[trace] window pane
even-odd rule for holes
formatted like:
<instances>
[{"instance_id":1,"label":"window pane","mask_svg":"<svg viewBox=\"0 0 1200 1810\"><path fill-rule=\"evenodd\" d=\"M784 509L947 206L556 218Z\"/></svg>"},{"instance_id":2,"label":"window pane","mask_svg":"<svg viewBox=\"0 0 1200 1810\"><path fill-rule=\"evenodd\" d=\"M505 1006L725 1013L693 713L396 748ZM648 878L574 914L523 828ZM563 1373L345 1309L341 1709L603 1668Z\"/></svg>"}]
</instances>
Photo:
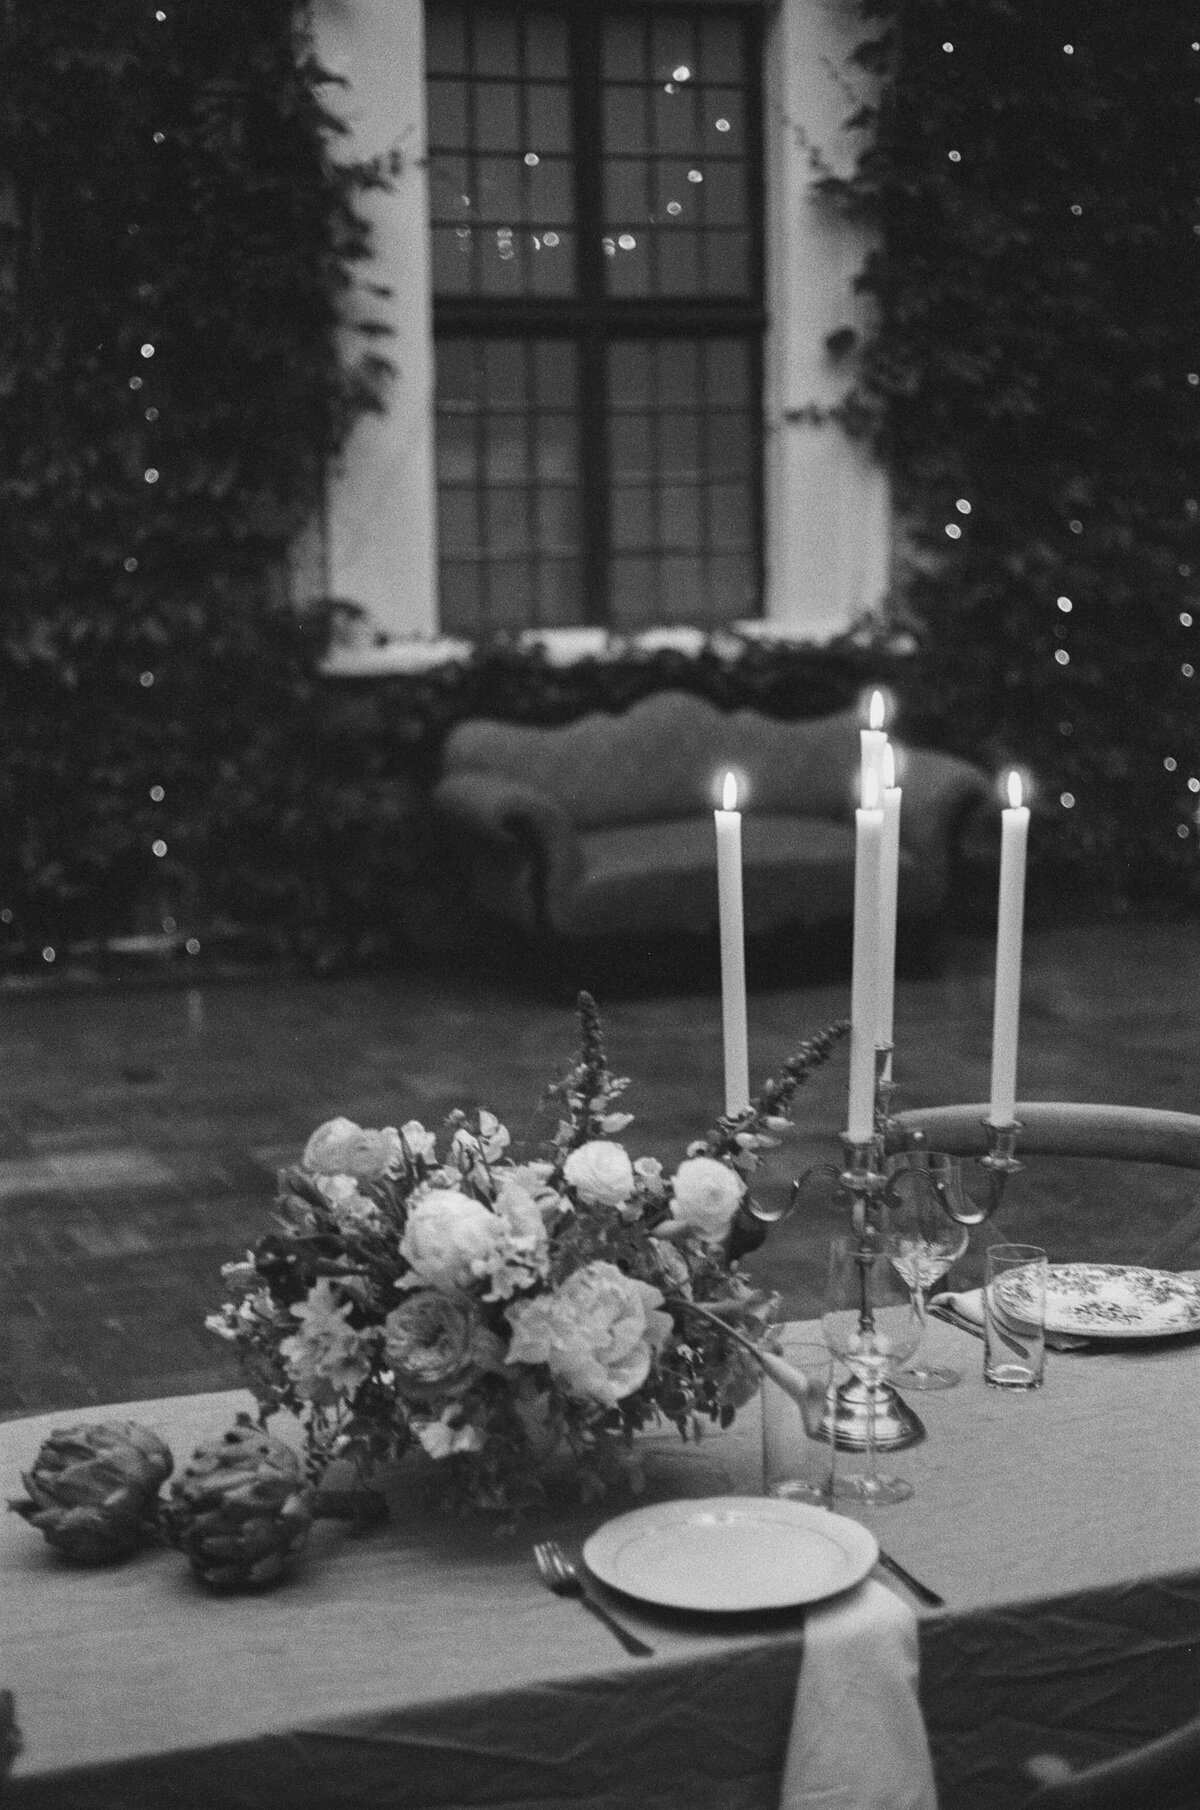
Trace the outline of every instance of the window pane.
<instances>
[{"instance_id":1,"label":"window pane","mask_svg":"<svg viewBox=\"0 0 1200 1810\"><path fill-rule=\"evenodd\" d=\"M476 553L478 538L477 501L474 492L456 488L448 488L443 491L440 504L439 521L442 551L446 557Z\"/></svg>"},{"instance_id":2,"label":"window pane","mask_svg":"<svg viewBox=\"0 0 1200 1810\"><path fill-rule=\"evenodd\" d=\"M563 406L573 404L575 397L575 357L574 346L565 342L544 341L533 344L533 365L536 394L539 405L556 404Z\"/></svg>"},{"instance_id":3,"label":"window pane","mask_svg":"<svg viewBox=\"0 0 1200 1810\"><path fill-rule=\"evenodd\" d=\"M562 18L541 14L532 14L525 18L525 58L527 75L536 78L565 78L568 71L568 53L566 23Z\"/></svg>"},{"instance_id":4,"label":"window pane","mask_svg":"<svg viewBox=\"0 0 1200 1810\"><path fill-rule=\"evenodd\" d=\"M543 155L555 152L565 154L571 150L571 121L569 96L566 87L533 85L527 88L525 97L528 126L526 145L522 148Z\"/></svg>"},{"instance_id":5,"label":"window pane","mask_svg":"<svg viewBox=\"0 0 1200 1810\"><path fill-rule=\"evenodd\" d=\"M699 22L702 66L707 81L742 81L744 74L742 34L736 21L729 17L702 15Z\"/></svg>"},{"instance_id":6,"label":"window pane","mask_svg":"<svg viewBox=\"0 0 1200 1810\"><path fill-rule=\"evenodd\" d=\"M428 134L431 147L459 148L468 145L466 89L462 84L441 80L429 83L427 92Z\"/></svg>"},{"instance_id":7,"label":"window pane","mask_svg":"<svg viewBox=\"0 0 1200 1810\"><path fill-rule=\"evenodd\" d=\"M651 494L643 488L615 488L612 498L612 537L614 547L621 549L634 549L649 547L655 539Z\"/></svg>"},{"instance_id":8,"label":"window pane","mask_svg":"<svg viewBox=\"0 0 1200 1810\"><path fill-rule=\"evenodd\" d=\"M577 626L582 621L583 609L581 574L578 562L573 560L540 560L537 565L538 614L536 626Z\"/></svg>"},{"instance_id":9,"label":"window pane","mask_svg":"<svg viewBox=\"0 0 1200 1810\"><path fill-rule=\"evenodd\" d=\"M660 14L653 18L651 77L657 82L666 82L672 79L677 69L685 69L689 72L678 79L684 84L697 75L693 25L692 18L675 14Z\"/></svg>"},{"instance_id":10,"label":"window pane","mask_svg":"<svg viewBox=\"0 0 1200 1810\"><path fill-rule=\"evenodd\" d=\"M481 604L481 568L474 562L443 560L440 567L439 580L439 610L441 625L444 631L451 634L477 634L482 617Z\"/></svg>"},{"instance_id":11,"label":"window pane","mask_svg":"<svg viewBox=\"0 0 1200 1810\"><path fill-rule=\"evenodd\" d=\"M758 428L758 403L752 389L752 365L744 341L673 338L622 342L609 348L612 464L612 606L616 625L628 628L660 621L707 625L748 613L754 606ZM713 409L710 378L718 380L723 405Z\"/></svg>"},{"instance_id":12,"label":"window pane","mask_svg":"<svg viewBox=\"0 0 1200 1810\"><path fill-rule=\"evenodd\" d=\"M481 149L523 151L519 126L518 88L514 83L480 82L474 86L475 116L475 142Z\"/></svg>"},{"instance_id":13,"label":"window pane","mask_svg":"<svg viewBox=\"0 0 1200 1810\"><path fill-rule=\"evenodd\" d=\"M570 165L564 160L541 160L532 170L525 166L528 198L528 217L540 224L560 225L569 223L573 216L573 204Z\"/></svg>"},{"instance_id":14,"label":"window pane","mask_svg":"<svg viewBox=\"0 0 1200 1810\"><path fill-rule=\"evenodd\" d=\"M573 412L578 390L576 345L571 341L457 336L436 340L439 527L442 574L441 621L448 630L478 637L499 628L578 623L582 618L582 561L577 418Z\"/></svg>"},{"instance_id":15,"label":"window pane","mask_svg":"<svg viewBox=\"0 0 1200 1810\"><path fill-rule=\"evenodd\" d=\"M542 234L531 248L531 255L528 261L527 274L530 292L537 295L560 296L570 293L574 287L574 235L560 230L554 230Z\"/></svg>"},{"instance_id":16,"label":"window pane","mask_svg":"<svg viewBox=\"0 0 1200 1810\"><path fill-rule=\"evenodd\" d=\"M474 70L480 74L514 76L518 74L517 19L512 13L472 10L472 18L474 35Z\"/></svg>"},{"instance_id":17,"label":"window pane","mask_svg":"<svg viewBox=\"0 0 1200 1810\"><path fill-rule=\"evenodd\" d=\"M603 30L602 66L605 79L645 79L648 74L646 42L646 20L642 14L610 14L605 18Z\"/></svg>"},{"instance_id":18,"label":"window pane","mask_svg":"<svg viewBox=\"0 0 1200 1810\"><path fill-rule=\"evenodd\" d=\"M467 67L464 15L458 6L438 6L429 9L426 20L426 62L430 72L459 74Z\"/></svg>"},{"instance_id":19,"label":"window pane","mask_svg":"<svg viewBox=\"0 0 1200 1810\"><path fill-rule=\"evenodd\" d=\"M478 219L484 222L512 222L522 217L522 182L523 166L518 158L481 157L478 161L478 180L475 195Z\"/></svg>"},{"instance_id":20,"label":"window pane","mask_svg":"<svg viewBox=\"0 0 1200 1810\"><path fill-rule=\"evenodd\" d=\"M651 423L649 416L639 415L616 416L611 422L610 437L613 476L615 481L643 479L650 472L652 461Z\"/></svg>"},{"instance_id":21,"label":"window pane","mask_svg":"<svg viewBox=\"0 0 1200 1810\"><path fill-rule=\"evenodd\" d=\"M434 289L441 294L468 293L473 286L471 253L472 247L472 236L470 228L456 229L445 227L435 227L432 234L432 276Z\"/></svg>"},{"instance_id":22,"label":"window pane","mask_svg":"<svg viewBox=\"0 0 1200 1810\"><path fill-rule=\"evenodd\" d=\"M654 90L652 112L655 149L670 153L689 152L699 153L700 148L700 127L697 115L697 92L690 83L678 86L670 83L671 93L661 86Z\"/></svg>"},{"instance_id":23,"label":"window pane","mask_svg":"<svg viewBox=\"0 0 1200 1810\"><path fill-rule=\"evenodd\" d=\"M608 88L604 95L604 141L606 148L614 148L635 152L649 148L646 91L638 88L621 86Z\"/></svg>"}]
</instances>

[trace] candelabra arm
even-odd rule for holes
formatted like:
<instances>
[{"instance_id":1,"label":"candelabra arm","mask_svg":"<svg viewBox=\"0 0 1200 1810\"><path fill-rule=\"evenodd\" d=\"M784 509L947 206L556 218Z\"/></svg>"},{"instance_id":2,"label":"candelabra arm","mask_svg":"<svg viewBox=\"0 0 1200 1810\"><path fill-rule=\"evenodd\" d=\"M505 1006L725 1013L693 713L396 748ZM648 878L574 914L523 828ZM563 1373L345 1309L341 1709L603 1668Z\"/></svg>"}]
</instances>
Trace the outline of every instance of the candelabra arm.
<instances>
[{"instance_id":1,"label":"candelabra arm","mask_svg":"<svg viewBox=\"0 0 1200 1810\"><path fill-rule=\"evenodd\" d=\"M997 1125L986 1119L984 1125L988 1143L988 1153L977 1159L976 1167L983 1172L984 1186L982 1192L974 1193L969 1189L963 1190L967 1206L946 1203L947 1209L958 1222L969 1226L984 1223L998 1210L1003 1200L1008 1179L1023 1169L1024 1165L1015 1155L1016 1143L1022 1127L1020 1122L1015 1120L1005 1125Z\"/></svg>"}]
</instances>

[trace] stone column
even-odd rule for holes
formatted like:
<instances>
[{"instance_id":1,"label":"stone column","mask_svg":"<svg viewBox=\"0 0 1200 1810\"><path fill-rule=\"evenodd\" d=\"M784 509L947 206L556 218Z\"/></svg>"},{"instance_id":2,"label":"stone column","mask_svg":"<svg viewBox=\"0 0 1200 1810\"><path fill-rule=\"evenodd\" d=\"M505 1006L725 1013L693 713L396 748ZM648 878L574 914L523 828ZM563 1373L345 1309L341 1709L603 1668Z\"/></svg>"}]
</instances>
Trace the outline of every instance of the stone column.
<instances>
[{"instance_id":1,"label":"stone column","mask_svg":"<svg viewBox=\"0 0 1200 1810\"><path fill-rule=\"evenodd\" d=\"M396 332L378 346L397 368L384 415L362 417L337 468L330 473L323 555L329 596L359 604L370 613L367 635L422 636L437 632L437 583L429 214L426 151L423 11L420 0L311 0L311 27L317 58L350 86L329 92L330 104L348 123L347 154L357 159L399 150L403 166L393 192L365 197L363 206L373 223L376 258L361 267L360 282L386 284L394 292L387 301L363 292L350 299L346 314L387 319ZM347 342L352 355L367 343L350 331Z\"/></svg>"},{"instance_id":2,"label":"stone column","mask_svg":"<svg viewBox=\"0 0 1200 1810\"><path fill-rule=\"evenodd\" d=\"M866 77L845 61L863 30L851 0L782 0L769 19L764 68L768 335L765 351L766 507L766 616L773 625L812 639L826 639L878 604L889 584L890 498L886 474L872 455L833 424L813 425L799 417L809 406L829 407L845 392L853 358L836 358L826 349L826 336L844 326L863 327L864 309L852 286L868 247L862 229L838 217L812 194L811 145L836 169L849 169L857 149L841 124L855 108L852 88L868 93Z\"/></svg>"}]
</instances>

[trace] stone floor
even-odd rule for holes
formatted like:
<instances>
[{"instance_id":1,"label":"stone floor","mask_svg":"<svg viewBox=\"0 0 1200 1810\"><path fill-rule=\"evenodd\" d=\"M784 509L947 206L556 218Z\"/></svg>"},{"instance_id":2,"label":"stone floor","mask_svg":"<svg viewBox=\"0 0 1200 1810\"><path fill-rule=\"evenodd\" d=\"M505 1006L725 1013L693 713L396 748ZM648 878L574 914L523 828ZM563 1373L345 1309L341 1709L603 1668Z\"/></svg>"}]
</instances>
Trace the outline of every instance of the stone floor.
<instances>
[{"instance_id":1,"label":"stone floor","mask_svg":"<svg viewBox=\"0 0 1200 1810\"><path fill-rule=\"evenodd\" d=\"M238 1381L228 1350L204 1330L203 1316L221 1300L219 1268L266 1228L275 1165L294 1159L314 1125L340 1111L370 1126L417 1116L433 1127L452 1105L490 1105L518 1134L533 1121L543 1083L576 1042L569 987L559 1000L493 976L442 969L335 980L260 979L239 984L0 996L0 1206L4 1227L0 1301L0 1416L221 1387ZM1200 922L1036 931L1027 938L1020 1090L1022 1098L1118 1101L1200 1111ZM632 1075L630 1149L675 1161L720 1107L719 1004L712 989L615 999L604 1013L613 1068ZM1035 1161L1014 1186L1003 1217L1006 1236L1034 1236L1057 1257L1138 1258L1189 1204L1197 1179L1186 1173ZM987 1094L992 946L985 935L951 939L938 977L900 981L897 1001L899 1105L981 1099ZM846 980L751 993L753 1072L763 1074L803 1038L849 1009ZM752 1263L797 1312L817 1308L829 1219L817 1214L779 1226ZM845 1102L845 1049L801 1096L800 1135L773 1163L780 1199L798 1168L836 1155ZM977 1235L962 1270L969 1277L985 1240Z\"/></svg>"}]
</instances>

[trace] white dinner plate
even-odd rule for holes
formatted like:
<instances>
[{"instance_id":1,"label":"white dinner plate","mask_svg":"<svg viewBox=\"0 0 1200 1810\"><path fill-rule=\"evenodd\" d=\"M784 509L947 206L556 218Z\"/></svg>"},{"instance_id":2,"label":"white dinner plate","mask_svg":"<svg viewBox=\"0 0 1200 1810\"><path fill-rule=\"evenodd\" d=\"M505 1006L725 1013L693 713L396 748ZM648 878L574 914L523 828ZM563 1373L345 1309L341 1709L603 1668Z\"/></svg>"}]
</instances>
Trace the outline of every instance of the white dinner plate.
<instances>
[{"instance_id":1,"label":"white dinner plate","mask_svg":"<svg viewBox=\"0 0 1200 1810\"><path fill-rule=\"evenodd\" d=\"M1143 1338L1176 1335L1200 1330L1200 1290L1192 1280L1179 1274L1136 1266L1080 1262L1049 1265L1045 1309L1045 1327L1049 1332L1117 1338ZM1028 1286L1019 1270L1005 1278L1005 1293L1019 1309L1028 1299Z\"/></svg>"},{"instance_id":2,"label":"white dinner plate","mask_svg":"<svg viewBox=\"0 0 1200 1810\"><path fill-rule=\"evenodd\" d=\"M784 1499L722 1496L670 1502L633 1510L606 1523L583 1545L583 1557L589 1571L600 1581L631 1596L665 1607L706 1612L743 1612L791 1607L817 1602L851 1588L869 1574L878 1559L878 1545L872 1534L857 1522L818 1507Z\"/></svg>"}]
</instances>

